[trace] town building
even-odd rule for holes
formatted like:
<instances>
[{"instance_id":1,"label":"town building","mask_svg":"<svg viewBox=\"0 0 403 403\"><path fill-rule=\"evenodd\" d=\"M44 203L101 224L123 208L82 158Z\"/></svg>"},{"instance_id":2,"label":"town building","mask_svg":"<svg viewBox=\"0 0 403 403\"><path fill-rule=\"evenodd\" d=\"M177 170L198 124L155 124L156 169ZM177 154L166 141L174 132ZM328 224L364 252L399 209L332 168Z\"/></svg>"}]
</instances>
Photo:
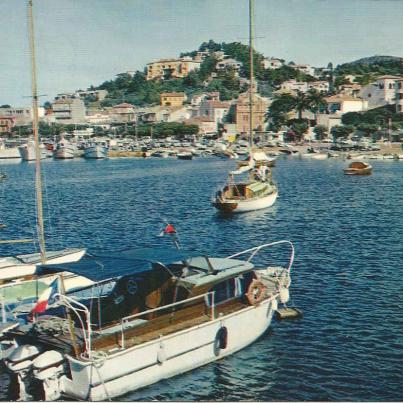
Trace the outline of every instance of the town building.
<instances>
[{"instance_id":1,"label":"town building","mask_svg":"<svg viewBox=\"0 0 403 403\"><path fill-rule=\"evenodd\" d=\"M283 66L284 65L284 61L280 59L276 58L264 58L262 63L264 68L267 69L277 69Z\"/></svg>"},{"instance_id":2,"label":"town building","mask_svg":"<svg viewBox=\"0 0 403 403\"><path fill-rule=\"evenodd\" d=\"M330 85L328 81L312 81L314 82L309 82L307 83L308 91L312 89L317 91L319 92L323 92L328 93L330 88Z\"/></svg>"},{"instance_id":3,"label":"town building","mask_svg":"<svg viewBox=\"0 0 403 403\"><path fill-rule=\"evenodd\" d=\"M233 70L237 76L242 66L242 63L237 61L237 60L230 58L226 59L224 59L216 63L216 70L218 71Z\"/></svg>"},{"instance_id":4,"label":"town building","mask_svg":"<svg viewBox=\"0 0 403 403\"><path fill-rule=\"evenodd\" d=\"M10 133L12 129L15 125L15 118L13 117L1 117L0 115L0 133Z\"/></svg>"},{"instance_id":5,"label":"town building","mask_svg":"<svg viewBox=\"0 0 403 403\"><path fill-rule=\"evenodd\" d=\"M396 80L395 87L396 85L395 91L396 89L396 97L395 95L396 103L396 112L400 113L403 112L403 78L401 79Z\"/></svg>"},{"instance_id":6,"label":"town building","mask_svg":"<svg viewBox=\"0 0 403 403\"><path fill-rule=\"evenodd\" d=\"M2 107L0 110L0 117L9 118L14 118L14 126L26 126L31 124L33 119L32 107ZM38 114L40 118L44 116L44 108L39 106L38 110Z\"/></svg>"},{"instance_id":7,"label":"town building","mask_svg":"<svg viewBox=\"0 0 403 403\"><path fill-rule=\"evenodd\" d=\"M307 92L308 90L308 83L306 82L300 82L295 79L291 79L286 81L285 81L280 85L280 89L283 93L288 91L289 92L298 91L303 92Z\"/></svg>"},{"instance_id":8,"label":"town building","mask_svg":"<svg viewBox=\"0 0 403 403\"><path fill-rule=\"evenodd\" d=\"M188 125L197 125L199 128L199 135L206 135L216 133L217 131L216 123L212 119L208 117L199 116L197 117L193 117L188 119L183 122L184 123Z\"/></svg>"},{"instance_id":9,"label":"town building","mask_svg":"<svg viewBox=\"0 0 403 403\"><path fill-rule=\"evenodd\" d=\"M106 90L90 90L82 91L80 90L75 92L75 95L82 99L89 97L93 97L96 101L102 101L108 95L108 91Z\"/></svg>"},{"instance_id":10,"label":"town building","mask_svg":"<svg viewBox=\"0 0 403 403\"><path fill-rule=\"evenodd\" d=\"M308 75L313 76L315 75L315 68L307 64L290 64L289 66L303 73Z\"/></svg>"},{"instance_id":11,"label":"town building","mask_svg":"<svg viewBox=\"0 0 403 403\"><path fill-rule=\"evenodd\" d=\"M330 133L331 128L338 125L341 125L342 121L341 120L342 116L346 113L353 112L361 112L367 110L368 105L366 101L361 98L342 94L338 94L324 99L327 104L327 109L326 113L321 113L317 114L317 124L325 126Z\"/></svg>"},{"instance_id":12,"label":"town building","mask_svg":"<svg viewBox=\"0 0 403 403\"><path fill-rule=\"evenodd\" d=\"M375 82L369 84L363 87L359 94L362 98L368 102L368 109L372 109L383 106L388 105L395 104L396 88L395 82L402 79L402 77L390 75L385 75L377 78Z\"/></svg>"},{"instance_id":13,"label":"town building","mask_svg":"<svg viewBox=\"0 0 403 403\"><path fill-rule=\"evenodd\" d=\"M136 122L136 112L135 108L132 104L126 103L122 103L112 107L109 113L111 118L111 122L120 123Z\"/></svg>"},{"instance_id":14,"label":"town building","mask_svg":"<svg viewBox=\"0 0 403 403\"><path fill-rule=\"evenodd\" d=\"M52 103L53 115L56 123L65 124L80 124L85 123L86 119L86 110L85 105L83 100L73 95L67 94L59 94Z\"/></svg>"},{"instance_id":15,"label":"town building","mask_svg":"<svg viewBox=\"0 0 403 403\"><path fill-rule=\"evenodd\" d=\"M175 107L182 106L184 102L187 98L185 93L181 92L173 92L169 93L165 92L160 94L160 105L163 106L171 106Z\"/></svg>"},{"instance_id":16,"label":"town building","mask_svg":"<svg viewBox=\"0 0 403 403\"><path fill-rule=\"evenodd\" d=\"M200 104L198 116L208 117L216 123L216 128L218 124L223 123L226 116L231 106L229 102L222 102L217 100L205 99Z\"/></svg>"},{"instance_id":17,"label":"town building","mask_svg":"<svg viewBox=\"0 0 403 403\"><path fill-rule=\"evenodd\" d=\"M148 63L146 67L147 75L147 80L156 79L160 80L164 80L172 78L181 78L185 77L192 71L200 68L201 62L199 59L195 60L188 56L177 59L163 59L156 62Z\"/></svg>"},{"instance_id":18,"label":"town building","mask_svg":"<svg viewBox=\"0 0 403 403\"><path fill-rule=\"evenodd\" d=\"M237 101L236 106L236 121L237 129L238 133L243 134L249 134L250 120L250 112L249 91L240 95ZM254 93L252 103L252 126L253 130L263 131L266 124L265 121L265 116L269 104L268 100Z\"/></svg>"}]
</instances>

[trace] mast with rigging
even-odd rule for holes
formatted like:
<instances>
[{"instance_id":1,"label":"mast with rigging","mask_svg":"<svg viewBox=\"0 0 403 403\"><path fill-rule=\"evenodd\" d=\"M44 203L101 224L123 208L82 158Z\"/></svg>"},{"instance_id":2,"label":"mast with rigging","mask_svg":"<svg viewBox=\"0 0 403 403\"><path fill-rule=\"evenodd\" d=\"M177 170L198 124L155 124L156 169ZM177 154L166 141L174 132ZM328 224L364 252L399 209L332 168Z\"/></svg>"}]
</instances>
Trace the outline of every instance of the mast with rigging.
<instances>
[{"instance_id":1,"label":"mast with rigging","mask_svg":"<svg viewBox=\"0 0 403 403\"><path fill-rule=\"evenodd\" d=\"M253 83L254 78L254 74L253 45L254 32L253 21L253 12L254 14L253 0L249 0L249 56L250 62L249 66L250 72L249 76L250 80L249 99L249 133L250 151L252 154L253 142L253 101L254 81Z\"/></svg>"},{"instance_id":2,"label":"mast with rigging","mask_svg":"<svg viewBox=\"0 0 403 403\"><path fill-rule=\"evenodd\" d=\"M42 182L40 144L38 125L39 118L38 113L38 98L37 85L36 70L35 47L34 31L33 10L33 0L28 0L28 14L29 36L31 63L31 76L32 96L33 118L33 128L35 147L35 183L36 205L37 225L38 237L42 264L46 262L46 250L44 230L43 213Z\"/></svg>"}]
</instances>

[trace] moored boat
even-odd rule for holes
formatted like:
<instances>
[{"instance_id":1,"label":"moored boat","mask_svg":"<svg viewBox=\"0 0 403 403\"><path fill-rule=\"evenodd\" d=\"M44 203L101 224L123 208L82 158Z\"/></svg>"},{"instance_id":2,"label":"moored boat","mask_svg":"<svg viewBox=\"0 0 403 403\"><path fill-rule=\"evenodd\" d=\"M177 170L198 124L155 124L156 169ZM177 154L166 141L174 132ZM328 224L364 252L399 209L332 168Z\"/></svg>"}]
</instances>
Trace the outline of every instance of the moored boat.
<instances>
[{"instance_id":1,"label":"moored boat","mask_svg":"<svg viewBox=\"0 0 403 403\"><path fill-rule=\"evenodd\" d=\"M178 152L176 155L177 158L183 160L189 160L193 159L193 155L192 152L188 151L180 151L182 152Z\"/></svg>"},{"instance_id":2,"label":"moored boat","mask_svg":"<svg viewBox=\"0 0 403 403\"><path fill-rule=\"evenodd\" d=\"M84 148L84 158L89 159L102 159L107 157L108 155L108 148L100 144L91 144Z\"/></svg>"},{"instance_id":3,"label":"moored boat","mask_svg":"<svg viewBox=\"0 0 403 403\"><path fill-rule=\"evenodd\" d=\"M74 158L77 151L77 146L69 141L62 137L57 143L54 152L53 150L53 155L55 159L72 159Z\"/></svg>"},{"instance_id":4,"label":"moored boat","mask_svg":"<svg viewBox=\"0 0 403 403\"><path fill-rule=\"evenodd\" d=\"M290 273L294 258L294 248L288 240L260 245L234 254L228 257L209 257L204 253L172 249L140 249L84 259L75 264L58 267L76 274L84 272L98 276L101 272L108 280L93 285L99 289L103 285L111 291L101 298L80 299L72 294L68 296L59 293L56 301L70 311L71 321L52 315L49 310L45 316L38 316L35 322L27 325L10 327L3 331L3 344L7 349L8 355L4 363L13 376L19 399L55 400L64 396L82 400L106 400L201 366L236 352L253 342L267 330L280 303L285 303L289 300ZM291 249L288 266L269 266L261 261L259 253L278 245L289 245ZM103 271L95 270L101 263ZM117 269L122 274L116 277Z\"/></svg>"},{"instance_id":5,"label":"moored boat","mask_svg":"<svg viewBox=\"0 0 403 403\"><path fill-rule=\"evenodd\" d=\"M28 140L27 143L20 146L18 148L20 155L20 156L23 161L35 161L36 159L36 148L34 140ZM39 144L39 159L46 159L47 157L47 152L46 148L43 144Z\"/></svg>"},{"instance_id":6,"label":"moored boat","mask_svg":"<svg viewBox=\"0 0 403 403\"><path fill-rule=\"evenodd\" d=\"M348 175L370 175L372 172L372 167L370 164L363 162L359 161L355 161L350 163L348 168L344 169L344 173Z\"/></svg>"}]
</instances>

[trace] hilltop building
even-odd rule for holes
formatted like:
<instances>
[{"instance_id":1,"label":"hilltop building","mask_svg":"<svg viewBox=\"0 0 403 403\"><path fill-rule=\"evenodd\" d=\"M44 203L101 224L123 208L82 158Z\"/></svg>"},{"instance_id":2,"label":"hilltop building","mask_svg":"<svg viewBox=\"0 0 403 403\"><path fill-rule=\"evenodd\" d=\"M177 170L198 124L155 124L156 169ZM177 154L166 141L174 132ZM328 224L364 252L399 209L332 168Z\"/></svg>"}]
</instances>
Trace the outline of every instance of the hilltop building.
<instances>
[{"instance_id":1,"label":"hilltop building","mask_svg":"<svg viewBox=\"0 0 403 403\"><path fill-rule=\"evenodd\" d=\"M98 101L102 101L108 95L108 91L106 90L88 90L84 91L80 90L75 92L75 95L82 99L90 96L93 97L94 97L94 99Z\"/></svg>"},{"instance_id":2,"label":"hilltop building","mask_svg":"<svg viewBox=\"0 0 403 403\"><path fill-rule=\"evenodd\" d=\"M403 78L396 80L396 112L403 112Z\"/></svg>"},{"instance_id":3,"label":"hilltop building","mask_svg":"<svg viewBox=\"0 0 403 403\"><path fill-rule=\"evenodd\" d=\"M224 59L216 63L216 70L219 71L223 71L228 70L230 69L234 71L236 76L240 75L239 74L239 70L240 70L242 66L242 63L237 61L237 60L231 58L225 59Z\"/></svg>"},{"instance_id":4,"label":"hilltop building","mask_svg":"<svg viewBox=\"0 0 403 403\"><path fill-rule=\"evenodd\" d=\"M192 71L200 68L201 62L201 58L197 57L193 59L187 56L177 59L163 59L156 62L148 63L146 67L147 73L147 80L157 79L160 80L164 80L172 78L181 78L185 77Z\"/></svg>"},{"instance_id":5,"label":"hilltop building","mask_svg":"<svg viewBox=\"0 0 403 403\"><path fill-rule=\"evenodd\" d=\"M284 61L280 59L276 58L264 58L262 63L264 68L267 69L276 69L280 68L284 65Z\"/></svg>"}]
</instances>

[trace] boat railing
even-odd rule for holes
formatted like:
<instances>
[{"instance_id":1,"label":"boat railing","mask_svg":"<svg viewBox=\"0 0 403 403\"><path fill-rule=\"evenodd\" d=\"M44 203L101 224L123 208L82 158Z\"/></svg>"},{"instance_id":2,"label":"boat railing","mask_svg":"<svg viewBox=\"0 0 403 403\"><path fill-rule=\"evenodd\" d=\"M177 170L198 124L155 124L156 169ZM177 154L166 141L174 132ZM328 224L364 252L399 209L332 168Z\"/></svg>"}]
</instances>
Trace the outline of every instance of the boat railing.
<instances>
[{"instance_id":1,"label":"boat railing","mask_svg":"<svg viewBox=\"0 0 403 403\"><path fill-rule=\"evenodd\" d=\"M123 350L125 347L125 336L124 331L127 324L135 320L136 318L163 310L171 308L191 302L200 299L204 298L207 306L208 297L211 296L211 301L209 301L210 313L210 319L213 320L215 319L215 291L211 291L203 294L198 295L194 297L185 299L181 301L176 302L159 307L151 309L128 316L121 318L121 344L120 346Z\"/></svg>"},{"instance_id":2,"label":"boat railing","mask_svg":"<svg viewBox=\"0 0 403 403\"><path fill-rule=\"evenodd\" d=\"M283 244L287 244L291 247L291 251L289 263L287 268L287 272L290 273L292 265L294 260L295 254L295 250L294 246L292 242L287 240L280 240L282 241L277 241L260 245L261 246L254 247L237 253L227 257L228 258L233 258L246 254L250 253L250 255L247 260L249 262L263 249L268 248L272 246Z\"/></svg>"},{"instance_id":3,"label":"boat railing","mask_svg":"<svg viewBox=\"0 0 403 403\"><path fill-rule=\"evenodd\" d=\"M87 307L83 304L74 299L69 297L64 294L56 293L55 298L63 304L75 314L80 324L83 331L83 335L85 348L85 352L83 353L86 357L91 358L91 351L92 345L91 340L92 336L91 321L90 313ZM85 318L84 321L80 313L84 313Z\"/></svg>"}]
</instances>

